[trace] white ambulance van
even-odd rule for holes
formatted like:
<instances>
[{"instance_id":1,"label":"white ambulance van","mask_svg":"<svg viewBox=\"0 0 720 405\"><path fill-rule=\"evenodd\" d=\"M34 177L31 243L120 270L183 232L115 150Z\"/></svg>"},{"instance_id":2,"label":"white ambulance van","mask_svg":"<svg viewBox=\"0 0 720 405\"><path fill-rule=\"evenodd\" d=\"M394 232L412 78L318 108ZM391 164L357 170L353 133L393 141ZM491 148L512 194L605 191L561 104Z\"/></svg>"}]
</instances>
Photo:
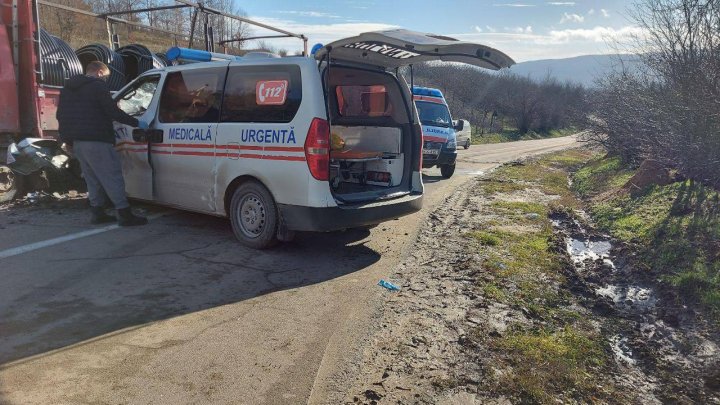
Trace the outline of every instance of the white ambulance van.
<instances>
[{"instance_id":1,"label":"white ambulance van","mask_svg":"<svg viewBox=\"0 0 720 405\"><path fill-rule=\"evenodd\" d=\"M454 173L456 165L457 150L456 132L462 128L454 126L447 103L442 93L439 89L416 86L412 88L415 104L422 127L424 144L423 149L423 168L439 167L444 178L450 178Z\"/></svg>"},{"instance_id":2,"label":"white ambulance van","mask_svg":"<svg viewBox=\"0 0 720 405\"><path fill-rule=\"evenodd\" d=\"M422 132L409 87L397 70L403 66L433 60L463 62L495 70L512 65L513 60L493 48L452 39L403 30L366 33L325 45L313 57L250 57L186 64L145 72L115 95L121 109L151 125L146 131L116 124L117 148L121 154L127 194L133 198L187 210L230 218L235 236L246 246L265 249L280 240L291 240L294 231L328 231L372 225L419 211L422 203Z\"/></svg>"}]
</instances>

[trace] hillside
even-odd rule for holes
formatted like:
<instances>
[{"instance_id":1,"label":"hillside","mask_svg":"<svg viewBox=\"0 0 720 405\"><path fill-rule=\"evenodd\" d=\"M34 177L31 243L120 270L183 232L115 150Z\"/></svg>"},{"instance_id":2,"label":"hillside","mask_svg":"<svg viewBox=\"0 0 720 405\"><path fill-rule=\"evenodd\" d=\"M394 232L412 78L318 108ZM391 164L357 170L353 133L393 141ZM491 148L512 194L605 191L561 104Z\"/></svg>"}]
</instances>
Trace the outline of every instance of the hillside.
<instances>
[{"instance_id":1,"label":"hillside","mask_svg":"<svg viewBox=\"0 0 720 405\"><path fill-rule=\"evenodd\" d=\"M618 66L621 61L631 66L635 66L639 63L637 57L632 55L588 55L570 58L560 59L551 59L531 61L519 63L510 69L511 72L521 76L527 76L535 80L541 80L549 75L556 78L561 81L567 81L583 85L589 87L593 87L595 78L602 76Z\"/></svg>"}]
</instances>

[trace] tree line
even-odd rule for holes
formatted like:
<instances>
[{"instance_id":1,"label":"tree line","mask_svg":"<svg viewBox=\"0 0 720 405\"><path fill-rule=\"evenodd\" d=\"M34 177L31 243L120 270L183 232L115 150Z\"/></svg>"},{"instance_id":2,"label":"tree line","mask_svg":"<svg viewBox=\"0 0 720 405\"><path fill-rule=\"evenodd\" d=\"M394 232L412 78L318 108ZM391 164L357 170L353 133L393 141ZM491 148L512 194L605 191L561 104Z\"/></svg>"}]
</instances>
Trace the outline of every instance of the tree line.
<instances>
[{"instance_id":1,"label":"tree line","mask_svg":"<svg viewBox=\"0 0 720 405\"><path fill-rule=\"evenodd\" d=\"M469 65L451 64L425 63L413 67L413 80L416 85L431 87L440 89L446 97L453 117L469 120L474 127L479 128L481 132L491 132L504 129L503 125L508 124L520 133L534 132L545 133L555 129L562 129L580 125L590 109L587 100L587 89L578 84L564 83L549 76L539 82L523 76L519 76L506 71L491 73ZM409 81L408 69L404 74Z\"/></svg>"},{"instance_id":2,"label":"tree line","mask_svg":"<svg viewBox=\"0 0 720 405\"><path fill-rule=\"evenodd\" d=\"M146 45L154 51L164 51L167 47L176 45L187 46L192 28L195 48L204 48L203 26L206 16L202 13L198 13L194 30L192 26L194 9L189 7L148 12L116 15L121 19L179 33L177 36L120 23L114 25L114 30L120 37L122 44L139 43ZM108 43L107 28L103 20L73 12L52 7L40 5L41 27L76 48L92 43ZM158 7L179 4L170 0L53 0L54 3L100 14ZM225 40L235 40L227 44L227 53L236 53L246 46L246 39L252 35L252 29L249 24L218 15L208 14L208 24L212 26L216 43ZM231 0L209 0L201 2L206 6L234 15L245 16L244 11ZM216 47L217 52L223 50Z\"/></svg>"},{"instance_id":3,"label":"tree line","mask_svg":"<svg viewBox=\"0 0 720 405\"><path fill-rule=\"evenodd\" d=\"M639 69L619 69L598 81L599 89L593 96L593 109L587 120L588 133L587 139L603 146L613 153L631 162L652 159L664 166L678 170L682 175L716 187L720 186L720 0L642 0L635 5L632 17L645 34L635 40L636 52L642 63Z\"/></svg>"}]
</instances>

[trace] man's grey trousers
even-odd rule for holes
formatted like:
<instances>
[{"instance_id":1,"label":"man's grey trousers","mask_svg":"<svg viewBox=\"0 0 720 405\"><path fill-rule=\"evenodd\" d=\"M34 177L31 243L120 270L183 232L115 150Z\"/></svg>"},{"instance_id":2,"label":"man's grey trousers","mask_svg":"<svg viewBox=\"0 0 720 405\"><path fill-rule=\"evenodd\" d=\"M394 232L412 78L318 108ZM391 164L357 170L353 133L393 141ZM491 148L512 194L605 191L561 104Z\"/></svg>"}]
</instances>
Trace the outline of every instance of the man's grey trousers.
<instances>
[{"instance_id":1,"label":"man's grey trousers","mask_svg":"<svg viewBox=\"0 0 720 405\"><path fill-rule=\"evenodd\" d=\"M120 158L113 145L109 143L86 141L74 141L73 146L73 151L81 165L82 172L88 189L88 197L92 207L102 207L106 204L105 195L109 197L117 210L129 207L125 191L125 187Z\"/></svg>"}]
</instances>

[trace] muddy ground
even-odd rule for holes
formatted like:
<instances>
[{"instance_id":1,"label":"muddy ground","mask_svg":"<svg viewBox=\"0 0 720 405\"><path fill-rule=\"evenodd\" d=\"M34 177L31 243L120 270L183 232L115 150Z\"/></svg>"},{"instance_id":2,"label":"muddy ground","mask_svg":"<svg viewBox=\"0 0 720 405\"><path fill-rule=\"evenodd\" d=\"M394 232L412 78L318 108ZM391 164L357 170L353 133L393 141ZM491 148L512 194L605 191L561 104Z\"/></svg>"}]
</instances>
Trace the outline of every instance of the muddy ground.
<instances>
[{"instance_id":1,"label":"muddy ground","mask_svg":"<svg viewBox=\"0 0 720 405\"><path fill-rule=\"evenodd\" d=\"M594 231L591 220L581 209L571 210L557 207L559 196L547 194L539 184L505 177L502 168L486 177L471 180L440 204L419 233L411 256L397 267L389 280L402 287L399 292L386 291L386 300L377 330L363 354L364 362L344 403L415 403L462 404L535 402L656 403L720 403L720 356L717 329L703 320L700 314L679 304L672 292L650 276L634 259L633 251ZM468 233L491 228L502 231L504 235L534 234L551 228L548 244L558 274L538 273L524 281L544 286L543 295L531 299L523 298L523 283L501 275L512 258L502 257L497 264L496 240L480 243ZM517 342L516 336L542 336L549 329L552 336L581 336L579 342L589 342L587 351L568 361L537 366L531 361L524 365L523 356L538 348L520 348L521 352L509 353L507 341ZM508 214L497 209L498 203L521 207L525 204L549 205L548 215L519 211ZM488 193L488 184L502 185L498 192ZM553 370L568 364L568 370Z\"/></svg>"}]
</instances>

